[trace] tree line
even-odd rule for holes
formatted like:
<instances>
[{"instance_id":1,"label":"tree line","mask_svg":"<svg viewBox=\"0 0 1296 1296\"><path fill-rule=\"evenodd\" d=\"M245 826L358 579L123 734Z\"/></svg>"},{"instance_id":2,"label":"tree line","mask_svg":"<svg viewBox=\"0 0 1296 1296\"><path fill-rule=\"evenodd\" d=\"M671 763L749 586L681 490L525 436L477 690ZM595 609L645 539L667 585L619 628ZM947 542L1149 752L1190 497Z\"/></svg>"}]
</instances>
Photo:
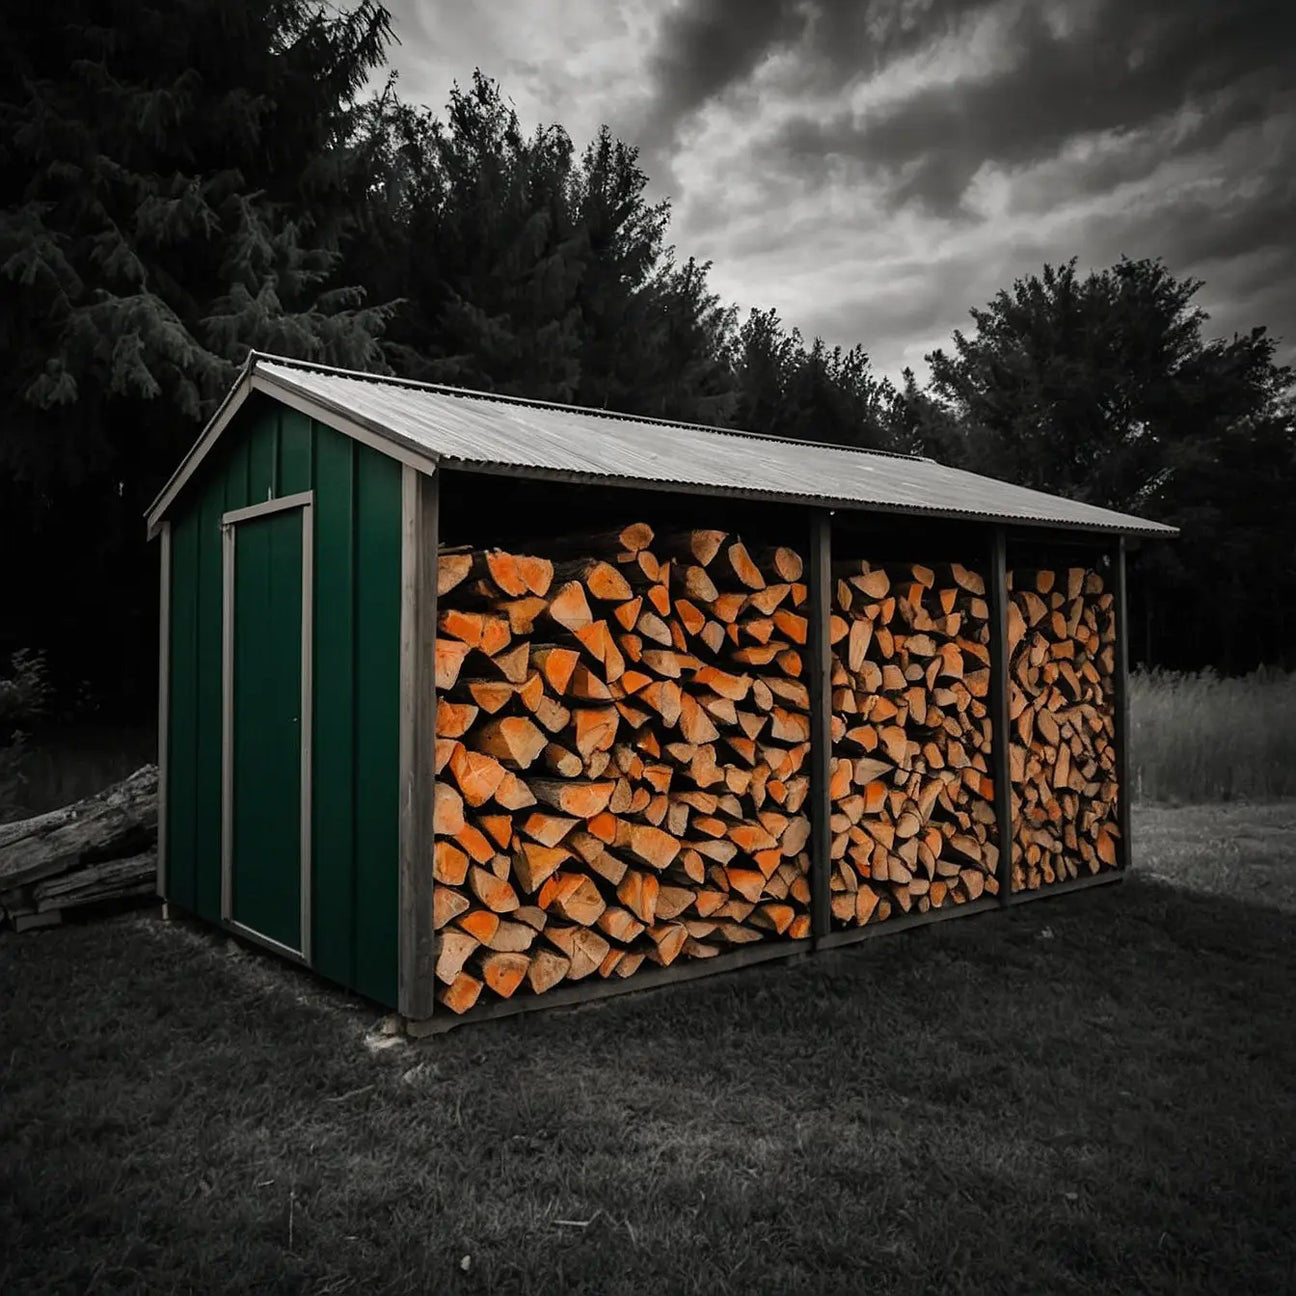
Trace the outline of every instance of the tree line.
<instances>
[{"instance_id":1,"label":"tree line","mask_svg":"<svg viewBox=\"0 0 1296 1296\"><path fill-rule=\"evenodd\" d=\"M1022 278L972 314L972 328L929 357L930 380L893 383L874 372L866 352L805 339L769 309L741 314L708 287L708 267L670 245L670 204L650 201L636 149L604 129L581 148L556 124L525 132L499 86L477 72L438 112L364 89L383 68L392 27L377 0L343 11L304 0L130 0L116 7L111 27L95 0L12 0L0 17L0 402L0 540L6 587L0 657L18 648L46 649L63 691L86 679L108 709L131 715L148 705L155 677L156 557L144 543L141 514L227 389L249 347L349 367L623 411L916 454L1182 526L1183 540L1147 545L1138 555L1133 591L1133 657L1174 667L1294 664L1286 610L1296 603L1296 513L1283 495L1296 467L1294 380L1263 328L1229 340L1207 340L1193 280L1176 279L1159 260L1128 261L1082 276L1071 261Z\"/></svg>"}]
</instances>

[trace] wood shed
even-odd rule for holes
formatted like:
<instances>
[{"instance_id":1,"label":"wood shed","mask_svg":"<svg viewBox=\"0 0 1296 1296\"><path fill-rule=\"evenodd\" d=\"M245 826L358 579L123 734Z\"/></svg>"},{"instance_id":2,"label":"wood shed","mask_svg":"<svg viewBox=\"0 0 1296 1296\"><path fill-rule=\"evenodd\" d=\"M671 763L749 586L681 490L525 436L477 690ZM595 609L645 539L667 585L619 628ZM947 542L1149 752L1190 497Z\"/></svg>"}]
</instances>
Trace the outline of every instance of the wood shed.
<instances>
[{"instance_id":1,"label":"wood shed","mask_svg":"<svg viewBox=\"0 0 1296 1296\"><path fill-rule=\"evenodd\" d=\"M421 1031L785 956L1120 878L1127 863L1125 577L1126 538L1172 533L1156 523L952 469L926 460L464 391L253 354L218 411L147 513L149 536L161 539L159 894L172 906L262 945L401 1013Z\"/></svg>"}]
</instances>

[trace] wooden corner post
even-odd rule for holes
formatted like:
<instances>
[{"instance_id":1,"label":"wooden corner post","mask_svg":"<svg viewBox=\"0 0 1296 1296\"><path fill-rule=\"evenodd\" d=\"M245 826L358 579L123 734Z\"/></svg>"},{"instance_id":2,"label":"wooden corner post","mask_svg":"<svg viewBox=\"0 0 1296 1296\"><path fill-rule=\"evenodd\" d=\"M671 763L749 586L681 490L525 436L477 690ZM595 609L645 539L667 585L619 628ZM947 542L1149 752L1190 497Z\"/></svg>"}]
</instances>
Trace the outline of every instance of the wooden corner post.
<instances>
[{"instance_id":1,"label":"wooden corner post","mask_svg":"<svg viewBox=\"0 0 1296 1296\"><path fill-rule=\"evenodd\" d=\"M1009 755L1011 736L1009 714L1009 653L1007 627L1008 592L1006 535L1003 527L995 527L992 538L990 582L991 604L991 672L990 711L992 723L992 751L996 825L999 849L997 874L1000 904L1007 905L1011 900L1013 849L1010 762Z\"/></svg>"},{"instance_id":2,"label":"wooden corner post","mask_svg":"<svg viewBox=\"0 0 1296 1296\"><path fill-rule=\"evenodd\" d=\"M831 834L830 823L831 699L830 637L831 595L831 513L817 509L811 516L810 537L810 571L811 653L809 683L811 715L810 787L811 805L811 936L816 943L830 934L831 920L829 883Z\"/></svg>"},{"instance_id":3,"label":"wooden corner post","mask_svg":"<svg viewBox=\"0 0 1296 1296\"><path fill-rule=\"evenodd\" d=\"M1113 708L1117 793L1117 816L1119 831L1118 858L1121 871L1128 869L1132 858L1131 827L1131 790L1129 786L1129 737L1130 723L1128 673L1129 669L1128 650L1129 641L1127 607L1126 565L1127 543L1123 535L1119 538L1114 566L1114 599L1116 619L1115 670Z\"/></svg>"},{"instance_id":4,"label":"wooden corner post","mask_svg":"<svg viewBox=\"0 0 1296 1296\"><path fill-rule=\"evenodd\" d=\"M406 464L402 470L402 552L400 646L400 762L398 1010L404 1017L415 1020L429 1017L433 1012L435 948L432 887L435 718L435 647L437 608L437 553L439 529L439 473L428 475Z\"/></svg>"}]
</instances>

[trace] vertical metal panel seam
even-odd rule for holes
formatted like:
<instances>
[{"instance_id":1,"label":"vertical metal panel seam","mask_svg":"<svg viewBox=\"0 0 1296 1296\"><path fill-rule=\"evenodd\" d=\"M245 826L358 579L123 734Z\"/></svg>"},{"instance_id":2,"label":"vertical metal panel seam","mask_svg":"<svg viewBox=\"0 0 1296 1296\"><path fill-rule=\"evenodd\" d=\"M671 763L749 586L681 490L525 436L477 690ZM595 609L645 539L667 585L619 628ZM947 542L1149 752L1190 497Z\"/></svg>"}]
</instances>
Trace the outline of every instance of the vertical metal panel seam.
<instances>
[{"instance_id":1,"label":"vertical metal panel seam","mask_svg":"<svg viewBox=\"0 0 1296 1296\"><path fill-rule=\"evenodd\" d=\"M155 890L165 900L167 893L167 786L169 767L169 741L171 629L171 522L167 520L162 523L160 531L160 568L157 757L158 778L157 787L157 833Z\"/></svg>"},{"instance_id":2,"label":"vertical metal panel seam","mask_svg":"<svg viewBox=\"0 0 1296 1296\"><path fill-rule=\"evenodd\" d=\"M312 817L313 809L313 654L314 620L313 576L314 568L314 522L315 512L313 499L302 507L301 632L301 691L299 805L299 844L301 856L301 872L299 906L300 941L302 956L308 965L313 963L313 914L312 899L313 853ZM275 460L277 473L278 450L276 446Z\"/></svg>"},{"instance_id":3,"label":"vertical metal panel seam","mask_svg":"<svg viewBox=\"0 0 1296 1296\"><path fill-rule=\"evenodd\" d=\"M221 675L221 773L220 821L221 919L226 922L232 918L232 895L233 761L232 740L233 718L233 613L235 537L233 525L222 525L220 533L222 556Z\"/></svg>"},{"instance_id":4,"label":"vertical metal panel seam","mask_svg":"<svg viewBox=\"0 0 1296 1296\"><path fill-rule=\"evenodd\" d=\"M273 419L270 494L271 498L277 497L280 493L281 471L283 406L276 404Z\"/></svg>"},{"instance_id":5,"label":"vertical metal panel seam","mask_svg":"<svg viewBox=\"0 0 1296 1296\"><path fill-rule=\"evenodd\" d=\"M415 697L417 688L417 650L415 641L417 621L419 498L415 469L403 464L401 471L401 580L399 650L399 720L398 745L399 817L397 994L399 1011L410 1017L415 1015L412 1011L416 934L411 930L413 918L413 855L415 847L414 800Z\"/></svg>"},{"instance_id":6,"label":"vertical metal panel seam","mask_svg":"<svg viewBox=\"0 0 1296 1296\"><path fill-rule=\"evenodd\" d=\"M831 614L831 514L817 509L811 513L811 568L810 595L814 650L811 662L810 688L811 720L811 939L816 943L829 933L831 925L829 885L831 717L829 618Z\"/></svg>"},{"instance_id":7,"label":"vertical metal panel seam","mask_svg":"<svg viewBox=\"0 0 1296 1296\"><path fill-rule=\"evenodd\" d=\"M992 757L994 772L996 823L999 839L998 879L1000 904L1007 905L1011 896L1013 851L1010 764L1009 754L1011 741L1009 714L1009 651L1007 629L1007 550L1005 529L1000 525L993 530L991 553L991 636Z\"/></svg>"},{"instance_id":8,"label":"vertical metal panel seam","mask_svg":"<svg viewBox=\"0 0 1296 1296\"><path fill-rule=\"evenodd\" d=\"M360 857L359 804L360 797L358 749L359 739L358 675L359 661L359 532L358 521L359 499L359 443L348 440L348 489L349 495L348 524L348 595L350 606L348 621L348 642L350 755L349 767L351 807L350 822L349 912L351 921L350 962L349 981L354 988L359 976L359 949L361 936L358 903Z\"/></svg>"}]
</instances>

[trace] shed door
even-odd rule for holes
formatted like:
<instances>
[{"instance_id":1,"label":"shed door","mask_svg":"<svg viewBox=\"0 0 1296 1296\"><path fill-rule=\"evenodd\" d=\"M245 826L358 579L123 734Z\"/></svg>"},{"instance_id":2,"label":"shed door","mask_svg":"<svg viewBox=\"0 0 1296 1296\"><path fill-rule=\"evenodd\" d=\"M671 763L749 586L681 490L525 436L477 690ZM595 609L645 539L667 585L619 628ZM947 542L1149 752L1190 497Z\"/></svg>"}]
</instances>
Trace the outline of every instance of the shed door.
<instances>
[{"instance_id":1,"label":"shed door","mask_svg":"<svg viewBox=\"0 0 1296 1296\"><path fill-rule=\"evenodd\" d=\"M235 926L309 960L309 669L310 495L291 497L225 515L225 712L224 917Z\"/></svg>"}]
</instances>

